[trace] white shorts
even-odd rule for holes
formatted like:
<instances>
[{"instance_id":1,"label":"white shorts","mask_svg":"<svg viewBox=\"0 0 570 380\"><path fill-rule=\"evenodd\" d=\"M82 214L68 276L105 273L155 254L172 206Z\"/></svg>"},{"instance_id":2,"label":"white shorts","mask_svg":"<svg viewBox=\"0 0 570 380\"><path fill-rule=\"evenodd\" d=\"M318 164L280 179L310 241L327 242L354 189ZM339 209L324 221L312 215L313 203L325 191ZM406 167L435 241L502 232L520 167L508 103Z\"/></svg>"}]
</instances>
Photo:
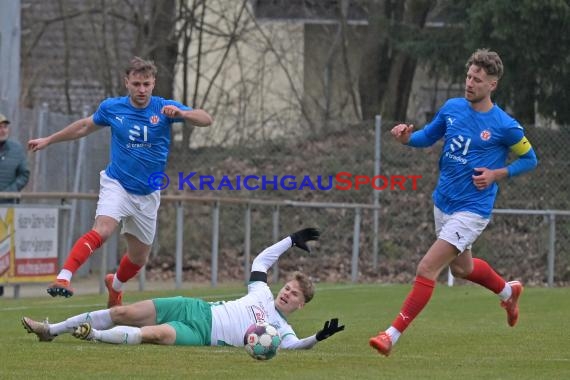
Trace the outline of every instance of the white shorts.
<instances>
[{"instance_id":1,"label":"white shorts","mask_svg":"<svg viewBox=\"0 0 570 380\"><path fill-rule=\"evenodd\" d=\"M122 234L127 233L132 234L145 244L152 245L156 230L157 214L160 203L160 190L147 195L136 195L128 193L117 180L111 178L106 175L105 171L100 171L100 188L99 199L97 205L96 216L108 216L122 223Z\"/></svg>"},{"instance_id":2,"label":"white shorts","mask_svg":"<svg viewBox=\"0 0 570 380\"><path fill-rule=\"evenodd\" d=\"M437 238L444 240L455 246L461 253L468 249L471 249L472 245L489 223L489 219L486 219L479 215L471 212L464 211L456 212L452 214L445 214L438 208L434 206L434 214L435 230Z\"/></svg>"}]
</instances>

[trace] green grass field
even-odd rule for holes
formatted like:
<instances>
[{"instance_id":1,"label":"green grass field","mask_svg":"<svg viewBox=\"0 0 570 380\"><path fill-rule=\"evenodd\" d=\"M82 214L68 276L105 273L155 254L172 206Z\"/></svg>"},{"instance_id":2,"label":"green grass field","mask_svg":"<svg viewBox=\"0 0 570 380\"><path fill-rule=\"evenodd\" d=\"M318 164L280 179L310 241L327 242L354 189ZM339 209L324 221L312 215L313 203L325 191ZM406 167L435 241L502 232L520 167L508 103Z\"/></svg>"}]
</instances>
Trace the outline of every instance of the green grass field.
<instances>
[{"instance_id":1,"label":"green grass field","mask_svg":"<svg viewBox=\"0 0 570 380\"><path fill-rule=\"evenodd\" d=\"M368 338L391 323L410 287L399 285L334 285L318 284L316 298L301 311L291 316L290 320L299 336L307 336L318 330L326 319L338 316L347 329L307 351L282 351L272 360L263 363L251 359L242 348L214 347L169 347L148 345L120 346L79 341L70 336L62 336L50 343L38 342L35 335L26 333L20 323L21 315L41 319L48 316L54 323L81 312L103 308L106 297L97 295L77 296L70 299L30 298L17 300L0 298L0 379L224 379L410 379L570 379L570 289L527 288L521 299L521 317L516 328L508 328L504 311L499 307L497 297L476 286L438 287L429 305L399 341L389 358L380 356L368 346ZM237 287L203 288L179 293L183 295L204 297L208 300L231 299L243 294L245 288ZM171 292L128 293L128 301L171 295Z\"/></svg>"}]
</instances>

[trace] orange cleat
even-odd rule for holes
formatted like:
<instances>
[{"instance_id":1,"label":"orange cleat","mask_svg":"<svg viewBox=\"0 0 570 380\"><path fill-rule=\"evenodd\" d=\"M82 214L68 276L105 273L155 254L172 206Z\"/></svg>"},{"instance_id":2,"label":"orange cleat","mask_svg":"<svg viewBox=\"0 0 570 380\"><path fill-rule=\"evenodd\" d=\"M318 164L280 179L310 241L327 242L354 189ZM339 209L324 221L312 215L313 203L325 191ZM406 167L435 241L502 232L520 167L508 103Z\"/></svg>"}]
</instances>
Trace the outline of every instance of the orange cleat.
<instances>
[{"instance_id":1,"label":"orange cleat","mask_svg":"<svg viewBox=\"0 0 570 380\"><path fill-rule=\"evenodd\" d=\"M524 288L521 282L517 281L510 281L509 284L512 290L512 294L510 298L505 301L501 301L501 306L506 310L507 314L507 321L509 326L514 327L518 321L519 313L518 300L523 291Z\"/></svg>"},{"instance_id":2,"label":"orange cleat","mask_svg":"<svg viewBox=\"0 0 570 380\"><path fill-rule=\"evenodd\" d=\"M53 297L60 296L67 298L71 297L74 293L73 289L70 285L69 281L61 279L56 279L53 283L49 285L47 289L47 293Z\"/></svg>"},{"instance_id":3,"label":"orange cleat","mask_svg":"<svg viewBox=\"0 0 570 380\"><path fill-rule=\"evenodd\" d=\"M118 291L114 290L112 286L113 282L114 274L107 274L105 278L105 284L108 290L108 300L107 307L110 308L117 306L121 306L122 304L122 291Z\"/></svg>"},{"instance_id":4,"label":"orange cleat","mask_svg":"<svg viewBox=\"0 0 570 380\"><path fill-rule=\"evenodd\" d=\"M385 356L389 356L392 348L392 341L389 335L385 332L381 332L375 337L370 338L369 342L370 346L374 348L381 354Z\"/></svg>"}]
</instances>

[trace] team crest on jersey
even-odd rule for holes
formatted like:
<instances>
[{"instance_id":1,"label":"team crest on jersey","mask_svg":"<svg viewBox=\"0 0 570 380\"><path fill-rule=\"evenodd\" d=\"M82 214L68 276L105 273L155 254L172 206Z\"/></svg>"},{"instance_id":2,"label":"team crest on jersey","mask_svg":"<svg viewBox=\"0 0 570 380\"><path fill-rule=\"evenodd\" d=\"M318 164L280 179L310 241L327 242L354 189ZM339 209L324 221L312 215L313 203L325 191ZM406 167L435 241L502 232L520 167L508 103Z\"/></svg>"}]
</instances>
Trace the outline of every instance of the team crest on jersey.
<instances>
[{"instance_id":1,"label":"team crest on jersey","mask_svg":"<svg viewBox=\"0 0 570 380\"><path fill-rule=\"evenodd\" d=\"M485 130L481 132L480 136L483 141L488 141L491 137L491 132L487 130Z\"/></svg>"},{"instance_id":2,"label":"team crest on jersey","mask_svg":"<svg viewBox=\"0 0 570 380\"><path fill-rule=\"evenodd\" d=\"M250 308L252 314L256 322L263 322L267 321L267 314L263 308L256 305L251 305Z\"/></svg>"},{"instance_id":3,"label":"team crest on jersey","mask_svg":"<svg viewBox=\"0 0 570 380\"><path fill-rule=\"evenodd\" d=\"M150 123L154 125L158 124L159 122L159 116L155 115L152 115L149 119Z\"/></svg>"}]
</instances>

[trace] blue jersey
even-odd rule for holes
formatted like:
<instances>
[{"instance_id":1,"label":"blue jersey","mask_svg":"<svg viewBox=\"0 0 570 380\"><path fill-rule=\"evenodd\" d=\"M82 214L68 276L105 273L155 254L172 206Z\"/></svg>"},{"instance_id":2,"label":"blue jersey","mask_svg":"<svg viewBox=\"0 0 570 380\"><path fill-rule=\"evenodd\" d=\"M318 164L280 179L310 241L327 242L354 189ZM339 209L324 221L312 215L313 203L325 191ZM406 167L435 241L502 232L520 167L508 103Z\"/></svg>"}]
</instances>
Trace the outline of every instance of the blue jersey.
<instances>
[{"instance_id":1,"label":"blue jersey","mask_svg":"<svg viewBox=\"0 0 570 380\"><path fill-rule=\"evenodd\" d=\"M174 122L184 120L170 118L161 113L161 109L167 105L173 105L183 110L192 109L175 101L152 96L148 106L142 109L132 106L128 97L109 98L102 102L93 116L94 123L101 126L111 126L111 134L110 161L106 169L106 173L109 177L117 180L127 192L138 195L147 195L157 190L149 186L148 181L150 174L157 172L163 172L166 166L171 138L170 126Z\"/></svg>"},{"instance_id":2,"label":"blue jersey","mask_svg":"<svg viewBox=\"0 0 570 380\"><path fill-rule=\"evenodd\" d=\"M465 98L455 98L447 101L440 109L434 118L423 130L417 131L419 144L414 144L414 136L410 139L409 146L428 146L443 138L444 142L439 162L440 175L433 196L434 204L445 213L449 214L459 211L469 211L487 218L491 215L499 185L495 183L483 190L478 190L473 183L474 168L498 169L505 167L510 149L520 152L519 145L528 143L528 150L530 145L524 136L524 131L518 122L496 105L487 112L476 112Z\"/></svg>"}]
</instances>

